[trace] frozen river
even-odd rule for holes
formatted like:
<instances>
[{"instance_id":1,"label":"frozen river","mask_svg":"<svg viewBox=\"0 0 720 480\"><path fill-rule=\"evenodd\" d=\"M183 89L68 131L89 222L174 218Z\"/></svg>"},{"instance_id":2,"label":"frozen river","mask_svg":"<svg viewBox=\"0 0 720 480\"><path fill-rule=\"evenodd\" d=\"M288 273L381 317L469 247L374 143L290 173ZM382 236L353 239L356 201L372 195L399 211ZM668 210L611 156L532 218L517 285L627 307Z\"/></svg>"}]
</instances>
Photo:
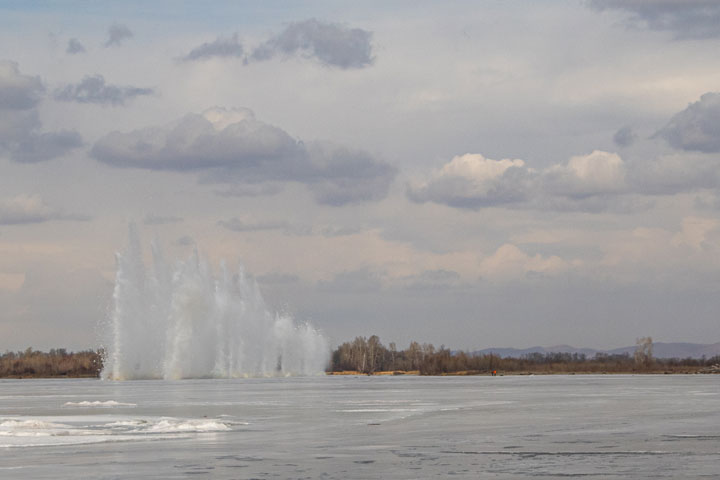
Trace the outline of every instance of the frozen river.
<instances>
[{"instance_id":1,"label":"frozen river","mask_svg":"<svg viewBox=\"0 0 720 480\"><path fill-rule=\"evenodd\" d=\"M577 376L439 377L318 377L224 380L146 381L117 382L93 380L0 380L0 478L65 479L90 478L288 478L387 479L433 478L550 478L567 477L620 478L717 478L720 473L720 375Z\"/></svg>"}]
</instances>

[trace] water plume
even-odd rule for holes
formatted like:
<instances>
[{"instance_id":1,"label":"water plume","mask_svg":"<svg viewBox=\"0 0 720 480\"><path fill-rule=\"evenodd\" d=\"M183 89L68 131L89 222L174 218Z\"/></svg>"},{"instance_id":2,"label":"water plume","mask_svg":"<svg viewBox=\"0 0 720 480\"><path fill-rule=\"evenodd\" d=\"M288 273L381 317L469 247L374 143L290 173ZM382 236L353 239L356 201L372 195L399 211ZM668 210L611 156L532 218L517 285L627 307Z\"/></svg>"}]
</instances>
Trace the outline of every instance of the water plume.
<instances>
[{"instance_id":1,"label":"water plume","mask_svg":"<svg viewBox=\"0 0 720 480\"><path fill-rule=\"evenodd\" d=\"M317 331L307 324L297 324L290 316L270 313L256 283L247 276L242 267L232 275L222 261L217 276L196 250L187 260L178 262L172 268L167 264L157 243L152 245L153 268L146 272L137 228L131 224L127 249L117 255L117 269L112 311L104 327L105 343L105 360L102 378L119 380L136 379L226 378L253 376L278 376L314 374L322 372L327 364L329 353L328 341Z\"/></svg>"}]
</instances>

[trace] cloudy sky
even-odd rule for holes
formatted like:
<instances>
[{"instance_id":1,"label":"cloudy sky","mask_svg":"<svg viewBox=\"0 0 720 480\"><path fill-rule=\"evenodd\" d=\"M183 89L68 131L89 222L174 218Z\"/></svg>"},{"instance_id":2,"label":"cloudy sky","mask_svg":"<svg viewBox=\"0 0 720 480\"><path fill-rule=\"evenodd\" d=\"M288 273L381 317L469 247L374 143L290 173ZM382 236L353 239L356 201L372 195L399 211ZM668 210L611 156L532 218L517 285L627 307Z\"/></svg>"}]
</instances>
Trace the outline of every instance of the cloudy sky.
<instances>
[{"instance_id":1,"label":"cloudy sky","mask_svg":"<svg viewBox=\"0 0 720 480\"><path fill-rule=\"evenodd\" d=\"M560 344L604 348L633 344L636 337L650 335L657 341L720 342L720 3L708 0L607 0L474 2L170 2L2 2L0 10L0 351L50 347L85 348L98 346L97 326L110 308L116 253L125 247L129 222L136 222L146 247L156 238L168 258L185 259L196 246L210 262L242 262L259 283L270 306L323 329L333 344L371 333L404 347L411 339L465 349Z\"/></svg>"}]
</instances>

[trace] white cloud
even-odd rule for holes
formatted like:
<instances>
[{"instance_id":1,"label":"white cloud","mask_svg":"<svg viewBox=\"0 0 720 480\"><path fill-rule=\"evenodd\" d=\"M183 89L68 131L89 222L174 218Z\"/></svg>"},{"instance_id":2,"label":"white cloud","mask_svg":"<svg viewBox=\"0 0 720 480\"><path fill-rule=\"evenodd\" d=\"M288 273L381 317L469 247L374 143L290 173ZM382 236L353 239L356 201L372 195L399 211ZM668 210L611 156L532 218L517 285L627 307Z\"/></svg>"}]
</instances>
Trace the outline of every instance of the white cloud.
<instances>
[{"instance_id":1,"label":"white cloud","mask_svg":"<svg viewBox=\"0 0 720 480\"><path fill-rule=\"evenodd\" d=\"M708 246L709 234L717 231L720 226L720 221L716 219L703 218L699 217L687 217L682 220L681 230L672 236L671 245L676 246L686 245L695 250L699 251Z\"/></svg>"},{"instance_id":2,"label":"white cloud","mask_svg":"<svg viewBox=\"0 0 720 480\"><path fill-rule=\"evenodd\" d=\"M467 154L455 157L441 168L433 173L427 182L408 186L408 197L417 202L431 201L464 208L475 208L519 202L526 197L532 172L527 169L524 162L518 159L513 160L509 159L495 160L486 158L480 154Z\"/></svg>"},{"instance_id":3,"label":"white cloud","mask_svg":"<svg viewBox=\"0 0 720 480\"><path fill-rule=\"evenodd\" d=\"M16 225L37 223L41 223L53 220L69 220L84 221L89 219L87 216L81 215L66 214L59 210L52 208L38 195L30 195L23 194L7 199L0 199L0 225Z\"/></svg>"},{"instance_id":4,"label":"white cloud","mask_svg":"<svg viewBox=\"0 0 720 480\"><path fill-rule=\"evenodd\" d=\"M55 213L42 199L39 195L19 195L13 198L0 200L0 224L9 225L17 224L38 223L47 221L53 218Z\"/></svg>"},{"instance_id":5,"label":"white cloud","mask_svg":"<svg viewBox=\"0 0 720 480\"><path fill-rule=\"evenodd\" d=\"M492 255L483 259L480 264L480 271L483 278L502 281L518 279L535 275L554 275L568 270L572 265L555 255L544 257L539 254L531 256L513 244L503 244Z\"/></svg>"},{"instance_id":6,"label":"white cloud","mask_svg":"<svg viewBox=\"0 0 720 480\"><path fill-rule=\"evenodd\" d=\"M547 192L557 195L571 197L586 197L595 195L619 193L626 189L625 179L626 173L625 164L618 154L596 150L586 156L572 156L566 164L552 166L543 173L543 180L546 184Z\"/></svg>"},{"instance_id":7,"label":"white cloud","mask_svg":"<svg viewBox=\"0 0 720 480\"><path fill-rule=\"evenodd\" d=\"M571 157L567 163L553 165L539 172L526 166L525 161L518 159L491 160L479 154L467 154L455 157L441 168L433 173L427 182L409 186L407 193L410 199L417 202L426 202L430 201L455 207L474 209L497 206L567 210L601 211L607 208L617 208L619 202L613 197L627 191L625 162L616 154L597 150L587 155Z\"/></svg>"}]
</instances>

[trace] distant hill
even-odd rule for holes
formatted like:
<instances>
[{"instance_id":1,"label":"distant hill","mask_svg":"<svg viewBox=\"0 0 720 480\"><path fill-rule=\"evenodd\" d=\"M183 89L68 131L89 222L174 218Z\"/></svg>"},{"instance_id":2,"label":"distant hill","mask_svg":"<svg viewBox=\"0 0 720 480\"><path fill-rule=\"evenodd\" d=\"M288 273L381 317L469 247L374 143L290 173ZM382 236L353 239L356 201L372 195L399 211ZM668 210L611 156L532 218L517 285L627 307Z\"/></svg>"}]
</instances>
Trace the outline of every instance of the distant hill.
<instances>
[{"instance_id":1,"label":"distant hill","mask_svg":"<svg viewBox=\"0 0 720 480\"><path fill-rule=\"evenodd\" d=\"M476 354L488 354L492 353L501 357L519 357L533 353L572 353L584 354L588 357L594 357L597 353L616 354L622 354L627 353L631 355L635 352L636 346L623 347L610 350L599 350L587 348L578 348L567 345L557 345L559 346L546 347L536 346L524 349L510 348L488 348L472 352ZM700 358L704 357L709 358L720 355L720 343L710 344L678 343L671 343L655 342L653 345L653 356L657 358Z\"/></svg>"}]
</instances>

